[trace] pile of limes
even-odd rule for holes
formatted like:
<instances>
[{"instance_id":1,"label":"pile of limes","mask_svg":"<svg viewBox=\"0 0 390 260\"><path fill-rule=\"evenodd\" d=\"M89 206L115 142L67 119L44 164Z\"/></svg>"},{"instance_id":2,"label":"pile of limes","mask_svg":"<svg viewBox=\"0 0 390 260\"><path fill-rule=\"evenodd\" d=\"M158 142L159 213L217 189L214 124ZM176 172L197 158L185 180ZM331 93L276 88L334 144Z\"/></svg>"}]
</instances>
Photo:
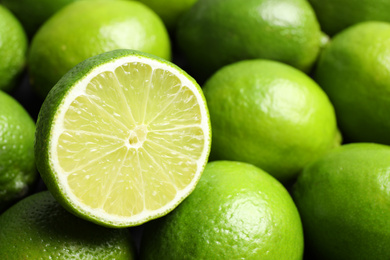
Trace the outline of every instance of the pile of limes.
<instances>
[{"instance_id":1,"label":"pile of limes","mask_svg":"<svg viewBox=\"0 0 390 260\"><path fill-rule=\"evenodd\" d=\"M363 0L65 0L0 0L0 259L268 259L273 260L332 259L390 259L390 75L390 2Z\"/></svg>"}]
</instances>

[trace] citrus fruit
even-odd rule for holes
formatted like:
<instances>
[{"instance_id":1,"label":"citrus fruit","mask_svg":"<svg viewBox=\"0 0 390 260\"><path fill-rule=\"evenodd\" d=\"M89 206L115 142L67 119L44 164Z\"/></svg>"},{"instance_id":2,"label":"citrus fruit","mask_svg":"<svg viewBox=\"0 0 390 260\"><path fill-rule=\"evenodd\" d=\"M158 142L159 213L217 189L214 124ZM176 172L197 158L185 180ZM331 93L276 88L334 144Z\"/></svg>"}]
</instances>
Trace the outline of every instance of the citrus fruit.
<instances>
[{"instance_id":1,"label":"citrus fruit","mask_svg":"<svg viewBox=\"0 0 390 260\"><path fill-rule=\"evenodd\" d=\"M167 27L172 30L176 27L176 23L180 16L191 8L198 0L167 0L163 1L159 0L137 0L142 2L148 6L156 12L162 19Z\"/></svg>"},{"instance_id":2,"label":"citrus fruit","mask_svg":"<svg viewBox=\"0 0 390 260\"><path fill-rule=\"evenodd\" d=\"M388 245L390 241L390 213L389 209L390 199L389 189L390 185L390 147L378 144L357 143L343 146L333 150L317 161L305 168L293 189L293 195L302 219L305 236L305 246L316 256L312 259L377 259L390 259L390 249Z\"/></svg>"},{"instance_id":3,"label":"citrus fruit","mask_svg":"<svg viewBox=\"0 0 390 260\"><path fill-rule=\"evenodd\" d=\"M45 21L56 12L68 4L78 0L16 0L1 0L1 4L2 4L7 8L12 11L15 15L20 21L24 28L27 33L31 38L34 34Z\"/></svg>"},{"instance_id":4,"label":"citrus fruit","mask_svg":"<svg viewBox=\"0 0 390 260\"><path fill-rule=\"evenodd\" d=\"M120 1L97 0L95 1L78 1L63 8L48 20L37 33L33 39L29 55L29 68L32 85L41 96L45 97L49 91L64 74L78 63L88 58L101 53L117 49L133 49L153 54L170 60L170 42L168 34L161 19L151 10L141 3L133 1Z\"/></svg>"},{"instance_id":5,"label":"citrus fruit","mask_svg":"<svg viewBox=\"0 0 390 260\"><path fill-rule=\"evenodd\" d=\"M204 79L223 66L240 60L260 58L280 61L291 65L303 71L308 71L316 59L320 48L322 36L318 22L310 5L306 0L281 0L277 1L271 0L200 0L187 12L183 16L178 23L177 36L178 45L188 60L190 67L197 78Z\"/></svg>"},{"instance_id":6,"label":"citrus fruit","mask_svg":"<svg viewBox=\"0 0 390 260\"><path fill-rule=\"evenodd\" d=\"M390 22L390 18L388 14L390 11L390 2L386 0L379 0L375 1L369 0L361 0L357 1L349 0L309 0L315 11L322 28L327 34L333 35L354 24L370 20Z\"/></svg>"},{"instance_id":7,"label":"citrus fruit","mask_svg":"<svg viewBox=\"0 0 390 260\"><path fill-rule=\"evenodd\" d=\"M197 83L178 67L162 59L138 52L126 50L117 50L93 57L78 65L63 77L51 91L43 104L38 118L35 151L38 169L49 189L64 207L79 216L103 225L116 227L137 225L152 219L166 214L178 205L194 188L199 179L207 161L210 148L211 132L207 107L201 90Z\"/></svg>"},{"instance_id":8,"label":"citrus fruit","mask_svg":"<svg viewBox=\"0 0 390 260\"><path fill-rule=\"evenodd\" d=\"M204 92L209 108L213 132L212 158L247 162L255 165L268 172L282 182L292 180L305 165L315 160L328 150L340 143L341 139L337 129L334 110L326 95L316 83L302 72L292 67L278 62L265 60L249 60L229 65L221 69L210 78L204 86Z\"/></svg>"},{"instance_id":9,"label":"citrus fruit","mask_svg":"<svg viewBox=\"0 0 390 260\"><path fill-rule=\"evenodd\" d=\"M0 258L12 260L29 259L122 259L130 260L135 258L133 243L129 231L125 229L109 229L83 220L76 217L65 210L52 196L48 191L45 191L26 198L13 206L0 216Z\"/></svg>"},{"instance_id":10,"label":"citrus fruit","mask_svg":"<svg viewBox=\"0 0 390 260\"><path fill-rule=\"evenodd\" d=\"M17 101L4 92L0 91L0 211L16 200L26 195L29 191L31 186L38 177L35 166L34 153L34 142L35 124L29 115Z\"/></svg>"},{"instance_id":11,"label":"citrus fruit","mask_svg":"<svg viewBox=\"0 0 390 260\"><path fill-rule=\"evenodd\" d=\"M303 251L303 233L299 214L289 194L281 184L265 172L255 166L244 163L224 161L210 162L206 168L199 183L193 193L176 209L165 217L146 224L141 243L141 259L261 259L297 260L302 259Z\"/></svg>"},{"instance_id":12,"label":"citrus fruit","mask_svg":"<svg viewBox=\"0 0 390 260\"><path fill-rule=\"evenodd\" d=\"M335 108L340 129L346 139L351 142L374 142L386 144L390 144L390 121L387 114L390 109L390 24L382 22L366 22L354 26L337 35L325 48L320 58L315 75L315 79L328 95Z\"/></svg>"},{"instance_id":13,"label":"citrus fruit","mask_svg":"<svg viewBox=\"0 0 390 260\"><path fill-rule=\"evenodd\" d=\"M26 54L27 46L27 39L22 27L19 22L9 10L0 5L0 75L0 90L9 91L15 86L17 77L22 71L25 65Z\"/></svg>"}]
</instances>

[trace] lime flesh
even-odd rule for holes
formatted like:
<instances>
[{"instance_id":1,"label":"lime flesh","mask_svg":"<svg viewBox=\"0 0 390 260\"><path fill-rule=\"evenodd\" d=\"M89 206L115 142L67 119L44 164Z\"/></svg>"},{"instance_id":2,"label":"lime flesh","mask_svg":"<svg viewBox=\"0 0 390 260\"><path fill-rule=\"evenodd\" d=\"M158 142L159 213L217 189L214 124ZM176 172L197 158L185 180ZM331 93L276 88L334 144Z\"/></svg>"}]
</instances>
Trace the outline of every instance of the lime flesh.
<instances>
[{"instance_id":1,"label":"lime flesh","mask_svg":"<svg viewBox=\"0 0 390 260\"><path fill-rule=\"evenodd\" d=\"M48 176L55 192L69 204L84 216L91 217L101 223L123 226L138 224L156 216L165 214L172 209L191 192L200 177L207 159L210 147L210 129L207 108L199 86L179 69L162 61L134 54L128 55L109 62L95 68L81 80L74 84L61 101L54 116L50 121L51 128L47 134L43 129L36 131L50 136L47 151L49 158L50 169L43 168L44 176ZM118 52L108 54L115 56ZM42 109L49 109L44 105ZM45 141L38 138L38 142Z\"/></svg>"}]
</instances>

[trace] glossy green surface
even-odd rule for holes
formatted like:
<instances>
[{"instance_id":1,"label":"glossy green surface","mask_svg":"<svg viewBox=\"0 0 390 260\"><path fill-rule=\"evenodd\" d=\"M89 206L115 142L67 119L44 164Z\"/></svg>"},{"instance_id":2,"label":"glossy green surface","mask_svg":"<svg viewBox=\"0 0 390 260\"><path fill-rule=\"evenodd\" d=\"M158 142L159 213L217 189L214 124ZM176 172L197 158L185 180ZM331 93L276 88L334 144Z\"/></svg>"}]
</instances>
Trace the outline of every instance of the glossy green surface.
<instances>
[{"instance_id":1,"label":"glossy green surface","mask_svg":"<svg viewBox=\"0 0 390 260\"><path fill-rule=\"evenodd\" d=\"M377 144L360 143L346 145L332 151L316 162L306 168L300 176L293 190L293 196L301 216L305 233L305 247L311 249L314 254L314 259L332 259L337 260L354 259L369 260L373 259L380 260L390 259L390 196L390 147Z\"/></svg>"},{"instance_id":2,"label":"glossy green surface","mask_svg":"<svg viewBox=\"0 0 390 260\"><path fill-rule=\"evenodd\" d=\"M333 35L354 24L366 21L374 20L375 21L383 21L390 22L390 1L386 0L335 0L309 0L315 11L323 31L331 35Z\"/></svg>"},{"instance_id":3,"label":"glossy green surface","mask_svg":"<svg viewBox=\"0 0 390 260\"><path fill-rule=\"evenodd\" d=\"M194 5L198 0L163 0L165 1L157 0L136 0L142 2L148 6L152 9L161 17L168 29L172 30L175 29L178 19Z\"/></svg>"},{"instance_id":4,"label":"glossy green surface","mask_svg":"<svg viewBox=\"0 0 390 260\"><path fill-rule=\"evenodd\" d=\"M102 227L80 219L69 213L58 204L48 191L45 191L31 196L21 201L12 207L0 216L0 259L16 260L27 259L114 259L130 260L135 259L133 243L128 230L124 229L111 229Z\"/></svg>"},{"instance_id":5,"label":"glossy green surface","mask_svg":"<svg viewBox=\"0 0 390 260\"><path fill-rule=\"evenodd\" d=\"M19 22L9 10L5 8L0 4L0 90L8 91L12 89L16 84L17 78L24 68L25 64L27 47L27 39L22 27Z\"/></svg>"},{"instance_id":6,"label":"glossy green surface","mask_svg":"<svg viewBox=\"0 0 390 260\"><path fill-rule=\"evenodd\" d=\"M287 65L278 62L263 60L241 61L224 67L211 77L204 87L204 92L208 105L212 124L213 134L211 157L215 159L222 159L240 161L251 163L263 169L281 181L285 182L293 179L304 166L316 159L328 150L340 143L340 137L337 130L334 110L326 95L316 83L303 73Z\"/></svg>"},{"instance_id":7,"label":"glossy green surface","mask_svg":"<svg viewBox=\"0 0 390 260\"><path fill-rule=\"evenodd\" d=\"M1 0L1 4L2 4L7 8L12 11L21 23L29 37L32 37L42 24L52 15L63 7L70 3L74 2L79 0Z\"/></svg>"},{"instance_id":8,"label":"glossy green surface","mask_svg":"<svg viewBox=\"0 0 390 260\"><path fill-rule=\"evenodd\" d=\"M177 36L178 44L187 58L196 78L204 79L223 66L241 60L259 58L269 59L284 62L304 71L308 71L316 59L319 51L321 35L319 24L311 7L306 0L200 0L184 15L178 24Z\"/></svg>"},{"instance_id":9,"label":"glossy green surface","mask_svg":"<svg viewBox=\"0 0 390 260\"><path fill-rule=\"evenodd\" d=\"M35 124L29 115L19 103L6 93L0 91L0 212L10 204L23 197L29 192L32 185L37 179L38 175L35 168L34 152L33 148L34 144Z\"/></svg>"},{"instance_id":10,"label":"glossy green surface","mask_svg":"<svg viewBox=\"0 0 390 260\"><path fill-rule=\"evenodd\" d=\"M390 122L389 118L390 104L390 24L382 22L366 22L352 27L337 35L326 47L319 61L315 75L315 79L328 95L335 108L339 126L346 140L353 142L374 142L386 144L390 144Z\"/></svg>"},{"instance_id":11,"label":"glossy green surface","mask_svg":"<svg viewBox=\"0 0 390 260\"><path fill-rule=\"evenodd\" d=\"M219 161L208 164L194 192L171 213L165 217L148 223L145 227L141 248L141 259L249 259L262 259L295 260L302 259L303 251L303 237L300 219L296 208L290 196L283 186L268 174L258 168L251 165L237 162Z\"/></svg>"},{"instance_id":12,"label":"glossy green surface","mask_svg":"<svg viewBox=\"0 0 390 260\"><path fill-rule=\"evenodd\" d=\"M69 70L80 62L88 58L101 53L117 49L134 49L155 55L169 60L171 55L169 36L162 21L156 14L143 4L133 1L118 1L98 0L94 1L79 1L67 6L46 22L33 39L29 55L29 68L32 85L43 98L62 76Z\"/></svg>"}]
</instances>

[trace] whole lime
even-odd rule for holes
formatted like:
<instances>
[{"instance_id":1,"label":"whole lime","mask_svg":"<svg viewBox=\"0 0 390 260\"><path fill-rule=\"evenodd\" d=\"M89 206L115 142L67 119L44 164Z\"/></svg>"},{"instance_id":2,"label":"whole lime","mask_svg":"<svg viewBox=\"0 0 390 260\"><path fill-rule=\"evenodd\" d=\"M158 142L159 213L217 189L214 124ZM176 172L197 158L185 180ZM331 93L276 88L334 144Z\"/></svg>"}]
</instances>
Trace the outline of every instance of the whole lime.
<instances>
[{"instance_id":1,"label":"whole lime","mask_svg":"<svg viewBox=\"0 0 390 260\"><path fill-rule=\"evenodd\" d=\"M299 215L295 206L290 196L283 186L271 176L255 166L244 163L224 161L219 161L208 164L194 192L172 212L165 217L148 223L145 228L141 244L141 259L250 259L262 259L295 260L302 259L303 251L303 233Z\"/></svg>"},{"instance_id":2,"label":"whole lime","mask_svg":"<svg viewBox=\"0 0 390 260\"><path fill-rule=\"evenodd\" d=\"M4 92L0 91L0 211L16 200L26 195L30 190L31 186L38 177L35 166L34 153L34 142L35 124L29 115L17 101Z\"/></svg>"},{"instance_id":3,"label":"whole lime","mask_svg":"<svg viewBox=\"0 0 390 260\"><path fill-rule=\"evenodd\" d=\"M304 228L306 248L313 253L316 259L360 259L364 260L375 259L380 260L390 259L390 250L388 246L390 242L390 147L378 144L357 143L343 146L333 150L317 161L304 169L293 189L293 196L301 216Z\"/></svg>"},{"instance_id":4,"label":"whole lime","mask_svg":"<svg viewBox=\"0 0 390 260\"><path fill-rule=\"evenodd\" d=\"M19 20L23 26L27 34L32 37L42 24L52 15L63 7L70 3L79 0L16 0L1 0L1 4L2 4L7 8L12 11Z\"/></svg>"},{"instance_id":5,"label":"whole lime","mask_svg":"<svg viewBox=\"0 0 390 260\"><path fill-rule=\"evenodd\" d=\"M223 66L240 60L260 58L275 60L289 64L303 71L308 71L316 59L320 48L322 34L314 12L306 0L220 0L200 0L187 12L183 16L178 23L177 38L179 47L185 55L192 70L197 79L204 79Z\"/></svg>"},{"instance_id":6,"label":"whole lime","mask_svg":"<svg viewBox=\"0 0 390 260\"><path fill-rule=\"evenodd\" d=\"M389 11L390 13L390 2L386 0L378 0L374 1L370 0L361 0L357 1L351 0L309 0L315 11L322 28L327 34L333 35L354 24L370 20L390 22Z\"/></svg>"},{"instance_id":7,"label":"whole lime","mask_svg":"<svg viewBox=\"0 0 390 260\"><path fill-rule=\"evenodd\" d=\"M325 48L320 58L315 75L315 79L328 95L335 108L339 126L346 140L353 142L374 142L386 144L390 144L390 121L388 115L390 108L390 24L382 22L366 22L351 27L336 36Z\"/></svg>"},{"instance_id":8,"label":"whole lime","mask_svg":"<svg viewBox=\"0 0 390 260\"><path fill-rule=\"evenodd\" d=\"M150 53L165 59L170 59L170 42L168 34L162 21L153 11L143 4L135 1L128 1L120 0L114 1L102 0L94 1L77 1L63 8L46 22L37 33L33 39L29 55L29 68L32 85L43 98L49 91L66 72L83 60L101 53L117 49L132 49Z\"/></svg>"},{"instance_id":9,"label":"whole lime","mask_svg":"<svg viewBox=\"0 0 390 260\"><path fill-rule=\"evenodd\" d=\"M142 2L148 6L156 12L162 19L167 27L172 30L176 27L176 24L179 18L193 6L198 0L167 0L163 1L159 0L137 0Z\"/></svg>"},{"instance_id":10,"label":"whole lime","mask_svg":"<svg viewBox=\"0 0 390 260\"><path fill-rule=\"evenodd\" d=\"M27 38L20 23L11 12L7 9L0 5L0 90L8 91L12 89L16 84L17 77L21 73L24 68L25 64L27 47Z\"/></svg>"},{"instance_id":11,"label":"whole lime","mask_svg":"<svg viewBox=\"0 0 390 260\"><path fill-rule=\"evenodd\" d=\"M337 129L334 110L327 96L315 82L302 72L292 67L278 62L265 60L252 60L250 61L243 61L226 66L213 75L204 86L204 93L208 104L213 132L213 137L211 153L213 159L223 159L247 162L262 168L282 182L292 180L305 165L315 160L327 151L340 143L341 139Z\"/></svg>"},{"instance_id":12,"label":"whole lime","mask_svg":"<svg viewBox=\"0 0 390 260\"><path fill-rule=\"evenodd\" d=\"M0 216L0 258L9 260L32 259L115 259L131 260L135 258L134 249L132 240L129 231L125 229L109 229L80 219L71 214L61 207L48 191L45 191L31 196L21 201L13 206Z\"/></svg>"}]
</instances>

